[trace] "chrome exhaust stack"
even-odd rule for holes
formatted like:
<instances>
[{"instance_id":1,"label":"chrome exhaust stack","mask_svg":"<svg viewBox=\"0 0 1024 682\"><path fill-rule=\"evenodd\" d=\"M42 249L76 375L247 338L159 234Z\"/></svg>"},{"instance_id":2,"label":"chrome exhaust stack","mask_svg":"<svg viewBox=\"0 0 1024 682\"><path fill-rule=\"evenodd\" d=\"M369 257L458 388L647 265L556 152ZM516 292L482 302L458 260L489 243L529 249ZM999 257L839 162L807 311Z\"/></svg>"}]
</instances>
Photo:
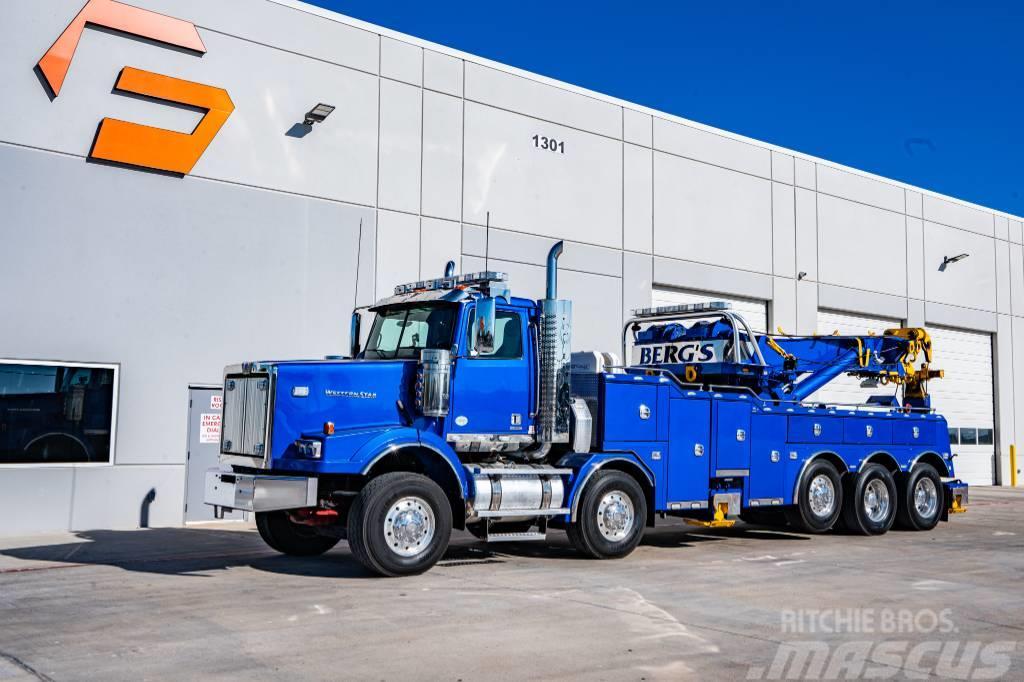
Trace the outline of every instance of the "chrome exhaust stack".
<instances>
[{"instance_id":1,"label":"chrome exhaust stack","mask_svg":"<svg viewBox=\"0 0 1024 682\"><path fill-rule=\"evenodd\" d=\"M539 399L537 423L537 439L540 444L568 443L570 438L571 391L570 386L571 336L572 308L571 301L557 299L557 261L564 248L563 242L559 241L550 249L547 259L547 276L546 297L538 302L541 312L539 328Z\"/></svg>"}]
</instances>

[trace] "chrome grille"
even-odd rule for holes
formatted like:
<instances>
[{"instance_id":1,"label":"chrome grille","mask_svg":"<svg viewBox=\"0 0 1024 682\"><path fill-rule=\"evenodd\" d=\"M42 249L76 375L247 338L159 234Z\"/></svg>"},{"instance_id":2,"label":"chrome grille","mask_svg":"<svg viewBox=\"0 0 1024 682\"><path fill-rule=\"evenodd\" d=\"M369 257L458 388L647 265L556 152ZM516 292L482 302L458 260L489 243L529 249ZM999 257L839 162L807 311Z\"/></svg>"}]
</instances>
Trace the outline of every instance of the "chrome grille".
<instances>
[{"instance_id":1,"label":"chrome grille","mask_svg":"<svg viewBox=\"0 0 1024 682\"><path fill-rule=\"evenodd\" d=\"M271 392L269 375L264 374L228 376L225 381L221 451L226 454L232 454L256 457L263 457L267 447L268 432L268 416Z\"/></svg>"}]
</instances>

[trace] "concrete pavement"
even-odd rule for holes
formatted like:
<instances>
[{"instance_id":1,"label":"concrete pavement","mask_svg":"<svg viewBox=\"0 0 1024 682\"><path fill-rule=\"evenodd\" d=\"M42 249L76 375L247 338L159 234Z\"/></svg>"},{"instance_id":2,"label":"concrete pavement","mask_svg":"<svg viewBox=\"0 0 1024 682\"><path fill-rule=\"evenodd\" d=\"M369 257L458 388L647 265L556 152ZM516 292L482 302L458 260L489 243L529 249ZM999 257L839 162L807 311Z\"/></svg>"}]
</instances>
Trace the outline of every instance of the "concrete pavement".
<instances>
[{"instance_id":1,"label":"concrete pavement","mask_svg":"<svg viewBox=\"0 0 1024 682\"><path fill-rule=\"evenodd\" d=\"M0 539L0 679L376 679L751 679L886 676L892 679L985 675L1024 680L1024 491L972 489L970 511L928 533L891 532L883 537L813 536L750 526L708 531L671 521L649 533L637 551L625 560L600 562L579 558L560 532L546 545L528 543L487 546L460 533L442 563L424 576L404 579L372 578L352 560L344 541L322 558L287 558L268 549L248 524L214 524L184 529L109 531Z\"/></svg>"}]
</instances>

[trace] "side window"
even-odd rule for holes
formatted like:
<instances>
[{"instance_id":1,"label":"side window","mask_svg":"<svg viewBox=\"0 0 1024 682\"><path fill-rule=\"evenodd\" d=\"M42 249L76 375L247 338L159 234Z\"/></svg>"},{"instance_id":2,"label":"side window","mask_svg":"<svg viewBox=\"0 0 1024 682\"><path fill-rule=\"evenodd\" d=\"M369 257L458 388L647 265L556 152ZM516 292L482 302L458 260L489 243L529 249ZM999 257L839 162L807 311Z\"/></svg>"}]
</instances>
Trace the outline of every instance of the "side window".
<instances>
[{"instance_id":1,"label":"side window","mask_svg":"<svg viewBox=\"0 0 1024 682\"><path fill-rule=\"evenodd\" d=\"M493 359L520 359L523 354L522 324L520 313L499 310L496 315L495 328L495 349L493 353L473 355L475 357ZM470 312L467 334L467 349L473 349L476 331L475 310Z\"/></svg>"}]
</instances>

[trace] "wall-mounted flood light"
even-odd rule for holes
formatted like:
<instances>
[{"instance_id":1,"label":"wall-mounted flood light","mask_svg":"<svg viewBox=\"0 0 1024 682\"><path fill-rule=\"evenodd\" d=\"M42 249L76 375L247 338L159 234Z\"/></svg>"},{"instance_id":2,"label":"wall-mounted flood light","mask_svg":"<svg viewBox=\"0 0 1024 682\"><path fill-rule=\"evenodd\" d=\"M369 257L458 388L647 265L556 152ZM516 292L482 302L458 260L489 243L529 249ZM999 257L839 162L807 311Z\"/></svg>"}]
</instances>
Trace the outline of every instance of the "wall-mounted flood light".
<instances>
[{"instance_id":1,"label":"wall-mounted flood light","mask_svg":"<svg viewBox=\"0 0 1024 682\"><path fill-rule=\"evenodd\" d=\"M962 253L955 256L945 256L942 263L943 267L944 267L950 264L955 263L967 258L970 254L966 253Z\"/></svg>"},{"instance_id":2,"label":"wall-mounted flood light","mask_svg":"<svg viewBox=\"0 0 1024 682\"><path fill-rule=\"evenodd\" d=\"M315 123L323 122L335 109L334 106L322 103L319 103L308 112L305 114L304 125L311 126Z\"/></svg>"}]
</instances>

